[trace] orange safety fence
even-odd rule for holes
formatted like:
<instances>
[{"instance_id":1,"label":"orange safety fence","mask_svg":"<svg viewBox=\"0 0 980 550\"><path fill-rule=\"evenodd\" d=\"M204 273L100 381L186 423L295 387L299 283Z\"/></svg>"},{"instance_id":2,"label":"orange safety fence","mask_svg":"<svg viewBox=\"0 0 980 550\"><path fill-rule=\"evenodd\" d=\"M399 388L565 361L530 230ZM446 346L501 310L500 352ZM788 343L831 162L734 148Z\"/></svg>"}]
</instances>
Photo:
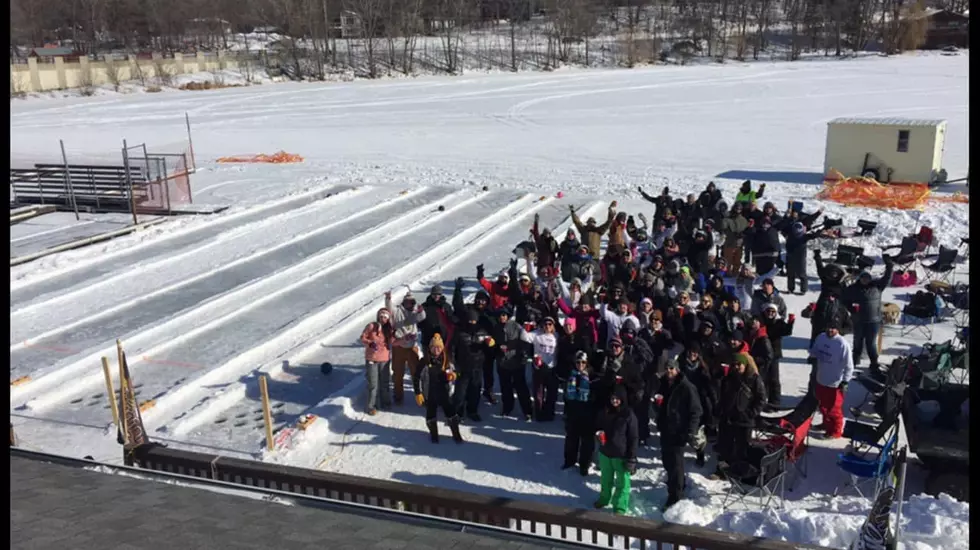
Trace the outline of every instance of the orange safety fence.
<instances>
[{"instance_id":1,"label":"orange safety fence","mask_svg":"<svg viewBox=\"0 0 980 550\"><path fill-rule=\"evenodd\" d=\"M832 175L825 179L825 187L817 194L817 198L834 201L849 206L858 206L875 208L922 209L929 199L948 202L969 203L969 197L960 193L949 195L932 195L929 186L924 183L916 183L884 185L872 178L860 177L845 177L835 170Z\"/></svg>"},{"instance_id":2,"label":"orange safety fence","mask_svg":"<svg viewBox=\"0 0 980 550\"><path fill-rule=\"evenodd\" d=\"M217 159L217 163L299 163L304 161L302 156L280 151L271 155L261 154L224 157Z\"/></svg>"}]
</instances>

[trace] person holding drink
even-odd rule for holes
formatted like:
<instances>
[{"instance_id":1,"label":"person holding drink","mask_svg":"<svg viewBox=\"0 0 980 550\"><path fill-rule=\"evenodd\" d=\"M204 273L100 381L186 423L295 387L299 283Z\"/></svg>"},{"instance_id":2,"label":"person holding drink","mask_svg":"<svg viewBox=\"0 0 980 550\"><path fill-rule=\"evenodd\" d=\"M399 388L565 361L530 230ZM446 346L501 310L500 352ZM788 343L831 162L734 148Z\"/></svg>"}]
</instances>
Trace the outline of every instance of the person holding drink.
<instances>
[{"instance_id":1,"label":"person holding drink","mask_svg":"<svg viewBox=\"0 0 980 550\"><path fill-rule=\"evenodd\" d=\"M660 392L654 396L651 407L660 433L661 453L663 464L667 474L668 498L664 507L664 511L680 500L686 487L684 464L684 449L689 444L694 444L699 438L702 408L697 390L675 359L666 360L665 369L660 385Z\"/></svg>"},{"instance_id":2,"label":"person holding drink","mask_svg":"<svg viewBox=\"0 0 980 550\"><path fill-rule=\"evenodd\" d=\"M719 406L720 414L719 436L717 446L720 467L722 462L731 465L743 462L747 459L747 454L753 427L766 402L766 391L753 358L748 353L735 353L733 366L722 365L723 370L727 370L722 381ZM719 480L722 476L720 468L711 478Z\"/></svg>"}]
</instances>

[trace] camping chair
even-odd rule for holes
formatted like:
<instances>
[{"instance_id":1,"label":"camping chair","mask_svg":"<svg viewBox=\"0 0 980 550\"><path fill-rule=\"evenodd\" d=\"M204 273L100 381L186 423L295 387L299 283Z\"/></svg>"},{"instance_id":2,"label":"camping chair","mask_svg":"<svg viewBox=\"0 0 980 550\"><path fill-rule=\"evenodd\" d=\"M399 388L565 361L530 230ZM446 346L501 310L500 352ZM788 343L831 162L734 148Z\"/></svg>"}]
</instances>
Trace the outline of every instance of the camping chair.
<instances>
[{"instance_id":1,"label":"camping chair","mask_svg":"<svg viewBox=\"0 0 980 550\"><path fill-rule=\"evenodd\" d=\"M960 241L960 247L961 247L966 244L966 249L963 258L964 262L969 256L969 238L961 238Z\"/></svg>"},{"instance_id":2,"label":"camping chair","mask_svg":"<svg viewBox=\"0 0 980 550\"><path fill-rule=\"evenodd\" d=\"M914 267L919 242L915 236L904 237L900 245L895 245L882 248L882 255L883 259L890 259L896 267L902 270L907 270ZM898 249L897 254L891 255L885 254L886 251Z\"/></svg>"},{"instance_id":3,"label":"camping chair","mask_svg":"<svg viewBox=\"0 0 980 550\"><path fill-rule=\"evenodd\" d=\"M838 246L835 258L833 262L843 267L846 271L850 272L857 269L859 260L863 256L864 248L841 244Z\"/></svg>"},{"instance_id":4,"label":"camping chair","mask_svg":"<svg viewBox=\"0 0 980 550\"><path fill-rule=\"evenodd\" d=\"M755 495L759 495L759 504L764 509L769 508L777 491L781 500L784 493L784 486L786 470L786 446L780 445L774 449L754 446L749 447L750 455L762 453L757 466L746 462L720 466L721 472L730 483L729 487L722 505L722 509L727 509L730 501L732 505L738 502L745 503L745 499Z\"/></svg>"},{"instance_id":5,"label":"camping chair","mask_svg":"<svg viewBox=\"0 0 980 550\"><path fill-rule=\"evenodd\" d=\"M858 220L857 224L860 230L858 236L863 237L871 236L878 223L873 221L867 220Z\"/></svg>"},{"instance_id":6,"label":"camping chair","mask_svg":"<svg viewBox=\"0 0 980 550\"><path fill-rule=\"evenodd\" d=\"M901 337L908 336L918 331L930 341L933 336L933 325L938 321L939 313L939 307L935 294L931 292L917 291L909 303L902 310Z\"/></svg>"},{"instance_id":7,"label":"camping chair","mask_svg":"<svg viewBox=\"0 0 980 550\"><path fill-rule=\"evenodd\" d=\"M958 253L958 249L950 248L940 245L938 255L935 262L930 264L920 263L924 270L934 275L935 280L942 281L952 285L955 281L955 264Z\"/></svg>"},{"instance_id":8,"label":"camping chair","mask_svg":"<svg viewBox=\"0 0 980 550\"><path fill-rule=\"evenodd\" d=\"M810 391L791 413L783 417L770 419L764 419L758 429L761 436L757 441L772 448L779 446L785 447L786 452L786 459L800 477L807 478L806 454L809 444L809 433L814 415L818 408L819 403L814 394ZM791 491L793 483L791 482L789 487Z\"/></svg>"},{"instance_id":9,"label":"camping chair","mask_svg":"<svg viewBox=\"0 0 980 550\"><path fill-rule=\"evenodd\" d=\"M875 412L881 416L881 421L877 424L855 420L846 419L843 431L843 436L850 439L849 447L854 455L864 455L881 441L892 428L898 425L907 386L904 381L887 387L876 397L874 404Z\"/></svg>"},{"instance_id":10,"label":"camping chair","mask_svg":"<svg viewBox=\"0 0 980 550\"><path fill-rule=\"evenodd\" d=\"M932 247L935 242L933 231L929 226L921 226L919 231L915 236L917 240L917 252L922 253L928 253L928 250Z\"/></svg>"},{"instance_id":11,"label":"camping chair","mask_svg":"<svg viewBox=\"0 0 980 550\"><path fill-rule=\"evenodd\" d=\"M873 458L863 458L852 453L840 453L837 463L839 468L849 475L850 479L848 483L834 489L833 496L837 497L842 489L854 489L858 495L864 498L873 498L878 492L890 474L893 461L893 454L898 435L898 426L896 425L892 430L886 442L879 450L878 456ZM874 493L866 497L861 488L874 483Z\"/></svg>"}]
</instances>

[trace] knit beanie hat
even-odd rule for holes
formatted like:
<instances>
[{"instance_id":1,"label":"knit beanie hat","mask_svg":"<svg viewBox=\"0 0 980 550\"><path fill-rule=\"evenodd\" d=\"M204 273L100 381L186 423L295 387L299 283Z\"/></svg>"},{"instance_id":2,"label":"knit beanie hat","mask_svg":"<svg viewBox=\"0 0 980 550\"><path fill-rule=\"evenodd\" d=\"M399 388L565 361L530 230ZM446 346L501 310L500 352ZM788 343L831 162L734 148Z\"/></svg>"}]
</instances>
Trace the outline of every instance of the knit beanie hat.
<instances>
[{"instance_id":1,"label":"knit beanie hat","mask_svg":"<svg viewBox=\"0 0 980 550\"><path fill-rule=\"evenodd\" d=\"M437 355L441 353L444 349L444 345L443 340L440 334L436 332L431 339L429 345L429 350L433 355Z\"/></svg>"}]
</instances>

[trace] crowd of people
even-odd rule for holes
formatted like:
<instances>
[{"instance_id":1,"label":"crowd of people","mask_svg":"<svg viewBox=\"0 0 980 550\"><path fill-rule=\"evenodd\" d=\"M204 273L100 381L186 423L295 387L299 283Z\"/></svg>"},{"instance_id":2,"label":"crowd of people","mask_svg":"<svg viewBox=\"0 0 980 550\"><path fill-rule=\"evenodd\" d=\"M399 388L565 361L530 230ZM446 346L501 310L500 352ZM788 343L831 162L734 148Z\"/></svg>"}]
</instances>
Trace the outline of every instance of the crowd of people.
<instances>
[{"instance_id":1,"label":"crowd of people","mask_svg":"<svg viewBox=\"0 0 980 550\"><path fill-rule=\"evenodd\" d=\"M595 508L611 506L617 515L629 512L630 477L637 471L637 450L647 445L655 429L667 478L668 507L683 498L685 489L685 449L692 446L698 466L704 466L710 441L721 465L745 461L759 414L781 402L780 372L784 338L793 333L795 321L774 281L784 276L786 292L808 292L808 241L832 236L815 224L822 212L807 214L792 206L782 213L769 201L758 207L766 189L745 181L730 208L713 182L698 196L674 199L666 187L658 197L639 192L655 207L651 224L643 214L629 215L612 203L602 224L590 217L583 223L571 207L572 226L560 242L535 218L530 240L517 246L509 267L489 278L483 265L475 266L479 288L470 304L463 301L464 278L457 279L449 301L437 285L420 304L409 290L397 304L387 292L385 305L362 333L368 381L367 414L403 403L404 374L410 372L416 403L424 409L431 441L439 442L437 412L442 408L454 440L461 444L460 421L482 423L481 404L499 405L493 388L500 389L499 415L541 422L554 421L560 396L566 436L562 469L576 468L585 477L597 461L603 487ZM814 253L821 295L801 313L810 319L810 389L819 401L826 438L841 438L843 393L864 350L873 365L879 360L874 343L881 323L881 292L891 275L891 261L886 257L886 276L876 280L866 271L854 275ZM853 331L853 347L842 335Z\"/></svg>"}]
</instances>

